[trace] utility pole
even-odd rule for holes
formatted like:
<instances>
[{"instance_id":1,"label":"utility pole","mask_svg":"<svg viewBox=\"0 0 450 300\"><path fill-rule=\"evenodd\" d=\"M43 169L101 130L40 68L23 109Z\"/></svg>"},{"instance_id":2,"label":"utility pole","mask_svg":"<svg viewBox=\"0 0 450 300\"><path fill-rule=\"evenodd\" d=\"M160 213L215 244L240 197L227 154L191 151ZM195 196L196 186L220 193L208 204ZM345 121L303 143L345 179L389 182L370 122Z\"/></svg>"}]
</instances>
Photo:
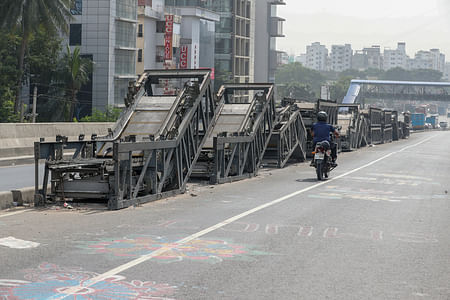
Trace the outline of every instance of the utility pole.
<instances>
[{"instance_id":1,"label":"utility pole","mask_svg":"<svg viewBox=\"0 0 450 300\"><path fill-rule=\"evenodd\" d=\"M37 99L37 91L38 93L37 85L35 85L34 88L33 94L33 98L32 115L32 123L36 123L36 115Z\"/></svg>"}]
</instances>

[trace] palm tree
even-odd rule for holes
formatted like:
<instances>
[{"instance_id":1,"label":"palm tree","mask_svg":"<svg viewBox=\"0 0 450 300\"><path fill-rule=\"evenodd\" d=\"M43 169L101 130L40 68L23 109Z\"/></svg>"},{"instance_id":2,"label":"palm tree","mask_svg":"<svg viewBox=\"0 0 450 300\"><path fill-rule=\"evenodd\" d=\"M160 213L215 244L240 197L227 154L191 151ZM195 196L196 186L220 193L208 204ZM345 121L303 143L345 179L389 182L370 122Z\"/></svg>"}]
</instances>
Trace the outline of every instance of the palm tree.
<instances>
[{"instance_id":1,"label":"palm tree","mask_svg":"<svg viewBox=\"0 0 450 300\"><path fill-rule=\"evenodd\" d=\"M0 27L9 31L18 30L22 38L20 49L18 54L19 60L19 77L17 82L15 99L14 112L17 113L21 105L20 96L20 91L22 84L22 79L24 71L24 60L27 49L30 36L37 27L41 24L45 29L54 30L58 30L68 33L68 21L71 17L70 9L73 0L1 0L0 5Z\"/></svg>"},{"instance_id":2,"label":"palm tree","mask_svg":"<svg viewBox=\"0 0 450 300\"><path fill-rule=\"evenodd\" d=\"M81 56L79 47L75 47L72 53L69 46L66 47L66 52L61 60L59 75L60 84L64 85L65 93L65 97L68 101L68 114L69 121L73 120L75 108L77 103L77 95L83 85L89 81L89 75L91 74L93 65L92 61Z\"/></svg>"}]
</instances>

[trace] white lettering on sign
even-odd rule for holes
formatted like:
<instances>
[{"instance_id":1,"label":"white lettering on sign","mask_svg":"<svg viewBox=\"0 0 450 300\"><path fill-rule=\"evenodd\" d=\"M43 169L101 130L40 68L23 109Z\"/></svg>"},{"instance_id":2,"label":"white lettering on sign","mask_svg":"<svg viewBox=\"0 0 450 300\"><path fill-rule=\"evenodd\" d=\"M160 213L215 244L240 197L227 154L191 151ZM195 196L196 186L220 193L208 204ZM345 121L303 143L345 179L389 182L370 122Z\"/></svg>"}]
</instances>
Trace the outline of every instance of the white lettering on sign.
<instances>
[{"instance_id":1,"label":"white lettering on sign","mask_svg":"<svg viewBox=\"0 0 450 300\"><path fill-rule=\"evenodd\" d=\"M188 46L184 45L185 46L181 46L180 51L180 69L187 69L188 65Z\"/></svg>"}]
</instances>

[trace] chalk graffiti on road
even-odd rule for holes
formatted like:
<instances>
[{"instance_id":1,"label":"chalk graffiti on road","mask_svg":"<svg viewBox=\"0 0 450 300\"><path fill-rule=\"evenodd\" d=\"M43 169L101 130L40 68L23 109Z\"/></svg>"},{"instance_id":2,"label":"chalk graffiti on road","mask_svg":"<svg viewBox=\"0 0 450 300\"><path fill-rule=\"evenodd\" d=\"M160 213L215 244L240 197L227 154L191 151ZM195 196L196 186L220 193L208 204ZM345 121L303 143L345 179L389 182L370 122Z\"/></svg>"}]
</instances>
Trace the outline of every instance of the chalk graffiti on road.
<instances>
[{"instance_id":1,"label":"chalk graffiti on road","mask_svg":"<svg viewBox=\"0 0 450 300\"><path fill-rule=\"evenodd\" d=\"M333 226L320 228L305 224L300 225L296 224L262 224L242 222L236 222L223 227L222 231L228 233L256 234L261 233L268 235L282 235L291 234L300 239L308 238L341 239L368 240L376 242L381 242L386 239L394 239L401 242L408 243L438 243L439 241L436 237L420 233L412 233L392 232L388 234L380 230L374 230L350 232ZM196 221L188 220L172 220L162 223L157 226L169 229L183 230L186 225L189 229ZM170 224L170 226L165 225ZM389 192L384 193L388 194Z\"/></svg>"},{"instance_id":2,"label":"chalk graffiti on road","mask_svg":"<svg viewBox=\"0 0 450 300\"><path fill-rule=\"evenodd\" d=\"M142 256L163 248L168 249L164 253L154 258L157 262L169 263L186 260L200 261L211 263L219 263L226 259L249 261L255 261L254 256L265 255L271 255L268 253L255 250L253 246L238 245L224 240L212 239L195 239L188 243L178 244L173 240L164 237L148 236L137 236L133 237L114 239L104 239L97 241L84 243L79 247L92 254L104 254L112 258L133 258Z\"/></svg>"},{"instance_id":3,"label":"chalk graffiti on road","mask_svg":"<svg viewBox=\"0 0 450 300\"><path fill-rule=\"evenodd\" d=\"M125 277L116 275L94 284L88 287L79 289L76 293L68 292L71 288L85 285L93 278L99 275L97 273L85 271L79 268L63 268L53 264L43 263L36 269L25 270L25 281L19 280L0 280L0 299L59 299L74 300L113 299L149 299L158 300L167 299L175 293L175 287L165 284L161 284L150 281L143 281L135 280L128 282Z\"/></svg>"},{"instance_id":4,"label":"chalk graffiti on road","mask_svg":"<svg viewBox=\"0 0 450 300\"><path fill-rule=\"evenodd\" d=\"M27 249L39 247L40 243L33 242L15 238L10 236L11 237L1 238L0 241L0 246L3 246L8 247L14 249Z\"/></svg>"}]
</instances>

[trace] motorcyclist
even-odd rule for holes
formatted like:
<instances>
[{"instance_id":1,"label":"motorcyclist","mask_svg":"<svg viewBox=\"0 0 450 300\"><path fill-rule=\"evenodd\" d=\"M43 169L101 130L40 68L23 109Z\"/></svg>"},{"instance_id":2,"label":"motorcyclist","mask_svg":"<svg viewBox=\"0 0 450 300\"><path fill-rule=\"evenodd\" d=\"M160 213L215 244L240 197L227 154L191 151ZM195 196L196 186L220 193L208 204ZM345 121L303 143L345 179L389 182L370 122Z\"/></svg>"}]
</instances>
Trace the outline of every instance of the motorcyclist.
<instances>
[{"instance_id":1,"label":"motorcyclist","mask_svg":"<svg viewBox=\"0 0 450 300\"><path fill-rule=\"evenodd\" d=\"M332 162L331 163L333 167L337 166L336 162L337 156L337 147L336 143L332 142L330 138L330 133L333 133L338 139L339 135L337 130L331 125L327 123L328 117L327 113L324 111L320 111L317 115L318 122L313 125L311 133L313 137L313 150L318 142L327 141L330 143L331 149ZM314 164L314 159L311 163L312 167Z\"/></svg>"}]
</instances>

